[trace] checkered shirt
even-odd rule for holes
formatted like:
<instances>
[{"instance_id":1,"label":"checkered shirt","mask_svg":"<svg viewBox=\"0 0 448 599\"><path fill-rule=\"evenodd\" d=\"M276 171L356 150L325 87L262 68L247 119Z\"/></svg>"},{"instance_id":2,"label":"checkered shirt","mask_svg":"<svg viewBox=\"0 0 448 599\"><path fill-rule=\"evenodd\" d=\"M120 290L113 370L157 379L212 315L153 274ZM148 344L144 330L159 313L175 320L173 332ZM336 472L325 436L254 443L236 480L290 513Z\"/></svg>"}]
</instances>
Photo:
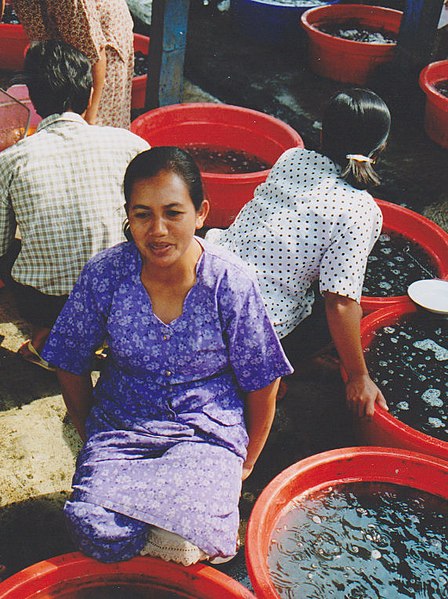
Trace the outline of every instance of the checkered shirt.
<instances>
[{"instance_id":1,"label":"checkered shirt","mask_svg":"<svg viewBox=\"0 0 448 599\"><path fill-rule=\"evenodd\" d=\"M122 226L125 217L123 187L124 174L127 166L134 156L149 147L144 140L124 129L88 125L81 116L71 112L49 116L40 123L36 133L0 153L0 256L5 254L15 234L17 223L22 237L22 247L12 271L13 278L19 283L31 286L48 295L64 295L70 292L83 266L95 254L124 240Z\"/></svg>"}]
</instances>

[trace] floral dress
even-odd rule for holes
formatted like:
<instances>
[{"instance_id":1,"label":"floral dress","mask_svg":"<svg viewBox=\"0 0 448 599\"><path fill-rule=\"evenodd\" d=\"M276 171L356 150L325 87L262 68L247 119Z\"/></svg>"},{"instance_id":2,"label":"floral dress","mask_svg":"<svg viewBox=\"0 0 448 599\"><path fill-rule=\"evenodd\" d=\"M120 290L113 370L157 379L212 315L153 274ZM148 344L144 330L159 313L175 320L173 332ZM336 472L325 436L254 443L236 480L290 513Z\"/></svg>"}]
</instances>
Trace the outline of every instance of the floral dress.
<instances>
[{"instance_id":1,"label":"floral dress","mask_svg":"<svg viewBox=\"0 0 448 599\"><path fill-rule=\"evenodd\" d=\"M74 374L89 372L95 348L105 339L111 351L94 391L94 404L87 422L87 441L79 457L73 484L74 494L65 507L71 529L81 549L99 559L114 561L131 557L143 548L149 524L180 535L210 555L230 556L234 553L239 520L238 511L242 469L248 440L244 419L244 397L246 392L263 388L277 378L291 373L291 369L267 315L256 281L240 260L225 250L200 240L203 250L196 269L197 281L186 297L181 316L166 325L153 313L150 299L140 280L142 258L133 242L126 242L99 254L86 265L46 344L43 354L51 363Z\"/></svg>"},{"instance_id":2,"label":"floral dress","mask_svg":"<svg viewBox=\"0 0 448 599\"><path fill-rule=\"evenodd\" d=\"M75 47L89 58L93 65L99 58L101 48L105 47L107 63L105 80L98 113L97 124L129 128L131 109L131 90L134 65L133 38L133 21L125 0L14 0L15 10L28 35L33 42L49 39L59 39Z\"/></svg>"}]
</instances>

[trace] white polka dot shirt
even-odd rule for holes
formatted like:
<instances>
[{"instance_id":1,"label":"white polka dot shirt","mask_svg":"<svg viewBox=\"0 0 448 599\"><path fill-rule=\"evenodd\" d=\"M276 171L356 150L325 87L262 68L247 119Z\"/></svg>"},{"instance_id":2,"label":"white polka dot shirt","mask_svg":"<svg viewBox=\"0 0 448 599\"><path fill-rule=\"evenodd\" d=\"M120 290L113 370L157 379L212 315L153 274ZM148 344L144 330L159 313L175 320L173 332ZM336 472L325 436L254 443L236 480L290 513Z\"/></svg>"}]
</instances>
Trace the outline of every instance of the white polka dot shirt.
<instances>
[{"instance_id":1,"label":"white polka dot shirt","mask_svg":"<svg viewBox=\"0 0 448 599\"><path fill-rule=\"evenodd\" d=\"M381 231L382 221L381 211L369 193L354 188L340 178L340 167L326 157L316 152L294 148L285 152L273 167L265 183L258 186L254 197L241 211L233 224L227 230L211 229L205 237L210 241L226 247L239 256L255 270L270 317L280 338L286 337L311 312L313 301L312 282L319 280L320 293L331 292L360 301L367 257Z\"/></svg>"}]
</instances>

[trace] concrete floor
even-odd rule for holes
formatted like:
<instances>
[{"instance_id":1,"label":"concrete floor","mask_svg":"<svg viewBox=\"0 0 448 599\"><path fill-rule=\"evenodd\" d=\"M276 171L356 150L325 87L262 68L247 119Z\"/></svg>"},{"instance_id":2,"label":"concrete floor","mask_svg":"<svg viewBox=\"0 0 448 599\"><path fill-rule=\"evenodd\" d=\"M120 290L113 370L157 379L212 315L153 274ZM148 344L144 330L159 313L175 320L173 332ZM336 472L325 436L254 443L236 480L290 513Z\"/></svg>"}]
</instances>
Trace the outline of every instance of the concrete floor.
<instances>
[{"instance_id":1,"label":"concrete floor","mask_svg":"<svg viewBox=\"0 0 448 599\"><path fill-rule=\"evenodd\" d=\"M21 342L28 337L29 329L16 313L6 290L0 291L0 359L3 367L0 390L0 563L6 563L9 575L30 564L74 549L65 530L60 508L69 492L75 457L79 449L79 439L67 417L56 379L53 375L20 360L15 354ZM308 71L304 54L270 49L242 37L227 13L196 7L191 13L185 71L187 78L184 101L221 101L256 108L283 119L299 131L308 147L317 147L319 119L322 105L331 93L343 86L316 76ZM256 498L267 483L280 471L301 458L330 449L354 444L351 419L344 407L343 388L338 376L321 371L307 374L291 381L287 397L278 405L275 423L267 445L252 476L245 483L241 500L242 534ZM425 136L422 126L422 97L416 87L405 103L399 100L399 90L389 89L394 125L389 148L380 168L384 180L377 193L378 197L404 204L433 217L439 224L446 226L448 177L446 166L447 152L437 147ZM242 553L235 561L220 568L249 586ZM4 72L0 78L4 83L10 75Z\"/></svg>"}]
</instances>

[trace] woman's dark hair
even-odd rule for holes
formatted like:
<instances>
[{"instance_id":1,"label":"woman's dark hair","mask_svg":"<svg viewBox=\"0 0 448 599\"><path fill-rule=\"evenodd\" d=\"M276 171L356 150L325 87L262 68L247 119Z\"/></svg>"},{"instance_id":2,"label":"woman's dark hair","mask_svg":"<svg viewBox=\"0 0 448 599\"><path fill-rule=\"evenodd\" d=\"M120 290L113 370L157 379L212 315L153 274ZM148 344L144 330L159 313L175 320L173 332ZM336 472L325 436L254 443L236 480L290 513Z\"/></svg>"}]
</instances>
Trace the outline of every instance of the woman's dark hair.
<instances>
[{"instance_id":1,"label":"woman's dark hair","mask_svg":"<svg viewBox=\"0 0 448 599\"><path fill-rule=\"evenodd\" d=\"M381 181L372 166L384 148L389 135L391 120L389 109L383 100L371 90L358 88L353 88L336 94L331 98L325 110L322 122L322 152L331 159L342 167L341 176L356 188L364 189Z\"/></svg>"},{"instance_id":2,"label":"woman's dark hair","mask_svg":"<svg viewBox=\"0 0 448 599\"><path fill-rule=\"evenodd\" d=\"M93 82L90 62L85 55L65 42L50 40L32 43L26 54L23 73L20 77L20 81L28 86L30 98L38 114L43 118L56 113L60 114L68 110L81 114L87 109L90 97Z\"/></svg>"},{"instance_id":3,"label":"woman's dark hair","mask_svg":"<svg viewBox=\"0 0 448 599\"><path fill-rule=\"evenodd\" d=\"M129 164L126 171L124 181L124 193L126 201L126 210L127 212L130 204L133 186L136 181L141 180L149 179L156 176L163 171L175 173L183 180L187 187L196 211L200 209L204 199L203 186L200 171L193 158L186 151L174 146L159 146L143 152L137 155Z\"/></svg>"}]
</instances>

